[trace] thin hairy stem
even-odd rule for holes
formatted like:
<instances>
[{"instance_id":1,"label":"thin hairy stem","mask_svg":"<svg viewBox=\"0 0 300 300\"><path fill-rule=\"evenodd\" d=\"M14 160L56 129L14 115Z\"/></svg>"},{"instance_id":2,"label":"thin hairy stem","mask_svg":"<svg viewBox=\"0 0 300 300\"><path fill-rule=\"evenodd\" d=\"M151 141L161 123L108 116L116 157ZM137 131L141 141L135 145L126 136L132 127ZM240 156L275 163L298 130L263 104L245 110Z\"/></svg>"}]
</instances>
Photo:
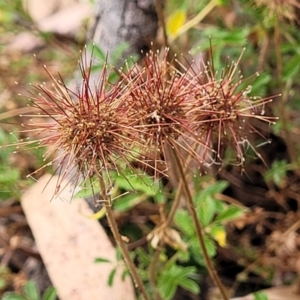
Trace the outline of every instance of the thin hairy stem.
<instances>
[{"instance_id":1,"label":"thin hairy stem","mask_svg":"<svg viewBox=\"0 0 300 300\"><path fill-rule=\"evenodd\" d=\"M156 285L157 266L160 255L164 248L164 241L160 241L160 242L153 255L151 261L149 268L149 281L154 293L154 299L157 300L162 300L162 299ZM180 202L180 198L182 193L183 183L182 185L182 180L180 180L176 193L176 195L172 203L172 205L169 213L167 217L161 226L165 229L172 223L174 216Z\"/></svg>"},{"instance_id":2,"label":"thin hairy stem","mask_svg":"<svg viewBox=\"0 0 300 300\"><path fill-rule=\"evenodd\" d=\"M113 215L110 195L107 195L106 191L106 187L104 181L100 175L99 178L102 199L104 200L104 205L106 210L106 214L112 233L117 244L121 250L123 256L127 266L131 274L136 287L140 292L144 300L151 300L140 277L138 273L135 265L131 258L129 251L120 234L118 228L118 226Z\"/></svg>"},{"instance_id":3,"label":"thin hairy stem","mask_svg":"<svg viewBox=\"0 0 300 300\"><path fill-rule=\"evenodd\" d=\"M157 266L160 254L164 248L164 243L165 242L161 241L158 246L153 255L149 268L149 282L153 291L155 300L162 300L162 297L161 297L156 285Z\"/></svg>"},{"instance_id":4,"label":"thin hairy stem","mask_svg":"<svg viewBox=\"0 0 300 300\"><path fill-rule=\"evenodd\" d=\"M179 183L177 188L175 197L173 201L172 205L166 220L164 223L164 224L167 228L171 223L172 222L177 209L180 202L180 198L182 193L183 186L183 182L181 176L179 179ZM192 158L192 156L190 153L186 160L186 166L184 169L184 174L186 174L188 169L189 164ZM195 150L194 148L193 150ZM172 151L171 152L172 154ZM171 156L172 158L172 155Z\"/></svg>"},{"instance_id":5,"label":"thin hairy stem","mask_svg":"<svg viewBox=\"0 0 300 300\"><path fill-rule=\"evenodd\" d=\"M164 13L162 2L163 1L157 0L155 0L155 4L158 17L160 23L163 31L164 45L166 47L170 46L168 44L168 38L166 28Z\"/></svg>"},{"instance_id":6,"label":"thin hairy stem","mask_svg":"<svg viewBox=\"0 0 300 300\"><path fill-rule=\"evenodd\" d=\"M180 180L176 193L175 197L172 204L170 211L164 224L167 228L171 223L172 222L177 209L180 202L180 198L182 193L183 184L182 180Z\"/></svg>"},{"instance_id":7,"label":"thin hairy stem","mask_svg":"<svg viewBox=\"0 0 300 300\"><path fill-rule=\"evenodd\" d=\"M175 161L184 187L188 206L195 226L196 232L203 255L203 257L210 275L214 283L219 290L221 294L223 300L229 300L224 287L221 282L219 277L210 259L205 245L202 226L198 219L196 211L190 191L186 180L185 173L175 148L172 152Z\"/></svg>"},{"instance_id":8,"label":"thin hairy stem","mask_svg":"<svg viewBox=\"0 0 300 300\"><path fill-rule=\"evenodd\" d=\"M161 300L161 298L156 286L155 277L156 279L156 268L159 257L164 248L163 248L165 243L161 240L160 242L152 257L149 269L149 280L152 288L154 292L155 300ZM182 178L179 178L179 184L178 184L175 197L172 203L172 205L167 217L161 226L165 229L169 227L172 222L180 202L180 198L182 194L183 190L183 183ZM189 154L186 160L186 165L184 169L184 174L186 174L188 169L189 164L192 158L192 154ZM169 155L171 160L172 158L171 152L167 150L170 155ZM194 148L193 146L193 150L196 150L197 146L196 144ZM170 149L170 147L167 148Z\"/></svg>"}]
</instances>

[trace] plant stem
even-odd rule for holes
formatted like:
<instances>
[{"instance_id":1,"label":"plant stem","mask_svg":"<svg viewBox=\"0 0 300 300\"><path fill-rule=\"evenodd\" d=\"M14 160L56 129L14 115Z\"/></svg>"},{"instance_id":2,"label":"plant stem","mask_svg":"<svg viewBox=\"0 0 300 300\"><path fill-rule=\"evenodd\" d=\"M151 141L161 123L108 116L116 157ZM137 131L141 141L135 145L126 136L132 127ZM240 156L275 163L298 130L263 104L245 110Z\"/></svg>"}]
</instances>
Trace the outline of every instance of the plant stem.
<instances>
[{"instance_id":1,"label":"plant stem","mask_svg":"<svg viewBox=\"0 0 300 300\"><path fill-rule=\"evenodd\" d=\"M149 282L153 291L155 300L162 300L160 294L156 285L157 265L158 260L163 248L164 244L162 241L161 241L158 246L153 255L151 261L149 268Z\"/></svg>"},{"instance_id":2,"label":"plant stem","mask_svg":"<svg viewBox=\"0 0 300 300\"><path fill-rule=\"evenodd\" d=\"M156 286L156 277L157 271L156 267L158 262L159 257L163 249L164 245L165 244L163 240L161 240L152 257L151 262L149 268L149 281L154 293L155 300L162 300L162 299ZM167 217L164 221L161 226L165 229L169 227L172 222L180 201L180 197L182 192L183 184L182 185L182 180L180 180L176 193L176 195L172 203L172 205L169 213Z\"/></svg>"},{"instance_id":3,"label":"plant stem","mask_svg":"<svg viewBox=\"0 0 300 300\"><path fill-rule=\"evenodd\" d=\"M289 150L290 157L293 162L298 162L298 156L297 152L296 145L292 140L289 127L289 121L290 123L288 112L288 95L289 89L284 88L283 77L283 63L281 51L281 43L280 24L277 18L274 29L274 38L276 58L277 74L278 85L280 89L280 93L282 94L280 101L279 110L279 117L281 121L282 125L283 134L284 138ZM294 169L297 170L298 168Z\"/></svg>"},{"instance_id":4,"label":"plant stem","mask_svg":"<svg viewBox=\"0 0 300 300\"><path fill-rule=\"evenodd\" d=\"M165 18L164 16L163 5L161 0L155 0L155 4L156 10L158 17L160 23L163 31L164 45L166 47L170 46L168 44L168 38L166 30Z\"/></svg>"},{"instance_id":5,"label":"plant stem","mask_svg":"<svg viewBox=\"0 0 300 300\"><path fill-rule=\"evenodd\" d=\"M170 41L172 41L176 39L179 36L190 29L195 26L205 18L218 4L217 5L217 1L213 0L211 0L195 17L187 22L179 29L177 33L170 38Z\"/></svg>"},{"instance_id":6,"label":"plant stem","mask_svg":"<svg viewBox=\"0 0 300 300\"><path fill-rule=\"evenodd\" d=\"M102 197L106 211L106 214L112 233L117 244L120 248L125 261L128 268L131 274L136 287L138 288L144 300L151 300L140 277L138 273L135 265L131 258L129 251L120 234L118 228L118 226L113 215L110 196L106 194L106 190L104 182L100 174L99 179Z\"/></svg>"},{"instance_id":7,"label":"plant stem","mask_svg":"<svg viewBox=\"0 0 300 300\"><path fill-rule=\"evenodd\" d=\"M202 226L198 219L196 211L190 191L186 180L185 173L175 148L172 152L172 153L178 169L186 194L187 202L195 227L199 242L201 250L202 250L203 256L205 262L210 275L214 283L219 290L223 299L224 300L229 300L224 287L221 282L219 277L210 259L206 248L204 239Z\"/></svg>"}]
</instances>

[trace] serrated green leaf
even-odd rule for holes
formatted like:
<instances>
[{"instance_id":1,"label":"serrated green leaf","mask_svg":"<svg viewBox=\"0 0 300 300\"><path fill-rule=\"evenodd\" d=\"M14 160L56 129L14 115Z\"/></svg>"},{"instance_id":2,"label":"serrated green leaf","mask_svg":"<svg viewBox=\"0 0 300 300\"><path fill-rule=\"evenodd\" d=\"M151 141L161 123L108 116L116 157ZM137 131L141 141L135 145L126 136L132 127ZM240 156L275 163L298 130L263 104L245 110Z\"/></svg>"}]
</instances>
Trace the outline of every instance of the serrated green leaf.
<instances>
[{"instance_id":1,"label":"serrated green leaf","mask_svg":"<svg viewBox=\"0 0 300 300\"><path fill-rule=\"evenodd\" d=\"M196 200L195 200L197 204L197 200L201 202L201 198L208 197L208 196L213 197L215 196L215 194L223 192L228 186L228 183L229 182L220 180L208 186L202 190L198 194ZM200 199L197 198L199 197Z\"/></svg>"},{"instance_id":2,"label":"serrated green leaf","mask_svg":"<svg viewBox=\"0 0 300 300\"><path fill-rule=\"evenodd\" d=\"M125 195L118 199L119 200L114 201L114 209L117 211L121 212L125 212L131 209L135 206L140 203L144 200L143 194L139 193L137 194L131 194Z\"/></svg>"},{"instance_id":3,"label":"serrated green leaf","mask_svg":"<svg viewBox=\"0 0 300 300\"><path fill-rule=\"evenodd\" d=\"M204 241L207 252L210 258L211 257L212 257L216 255L216 245L214 241L209 237L208 236L204 236ZM202 252L201 249L200 251Z\"/></svg>"},{"instance_id":4,"label":"serrated green leaf","mask_svg":"<svg viewBox=\"0 0 300 300\"><path fill-rule=\"evenodd\" d=\"M112 178L116 181L116 185L120 188L129 191L142 192L146 195L153 198L158 200L158 202L164 201L165 197L165 196L158 182L154 182L152 178L149 176L142 174L136 174L129 170L126 170L121 174L112 173Z\"/></svg>"},{"instance_id":5,"label":"serrated green leaf","mask_svg":"<svg viewBox=\"0 0 300 300\"><path fill-rule=\"evenodd\" d=\"M289 170L289 166L287 162L288 161L283 160L281 161L275 161L273 162L271 167L265 174L265 176L264 176L267 181L273 180L277 185L280 185L283 180L284 180L286 176L286 172Z\"/></svg>"},{"instance_id":6,"label":"serrated green leaf","mask_svg":"<svg viewBox=\"0 0 300 300\"><path fill-rule=\"evenodd\" d=\"M140 248L137 248L135 252L136 252L137 258L140 264L145 265L143 266L148 266L151 262L151 257L143 248L139 247Z\"/></svg>"},{"instance_id":7,"label":"serrated green leaf","mask_svg":"<svg viewBox=\"0 0 300 300\"><path fill-rule=\"evenodd\" d=\"M204 227L208 225L212 220L216 212L216 206L215 201L210 195L206 195L206 197L203 197L200 201L196 201L198 202L197 209L197 214L201 223L202 223Z\"/></svg>"},{"instance_id":8,"label":"serrated green leaf","mask_svg":"<svg viewBox=\"0 0 300 300\"><path fill-rule=\"evenodd\" d=\"M177 289L177 286L173 278L169 276L160 276L158 284L158 289L163 299L168 300L173 299Z\"/></svg>"},{"instance_id":9,"label":"serrated green leaf","mask_svg":"<svg viewBox=\"0 0 300 300\"><path fill-rule=\"evenodd\" d=\"M26 285L24 286L24 290L25 296L29 298L31 300L39 300L40 296L40 294L37 286L35 282L31 281L28 281Z\"/></svg>"},{"instance_id":10,"label":"serrated green leaf","mask_svg":"<svg viewBox=\"0 0 300 300\"><path fill-rule=\"evenodd\" d=\"M203 257L202 250L200 249L199 242L198 238L195 235L190 241L190 245L189 249L191 252L193 258L197 261L199 265L205 266L205 263ZM214 257L216 254L216 245L214 241L209 237L206 234L204 237L204 240L207 252L209 256L210 257Z\"/></svg>"},{"instance_id":11,"label":"serrated green leaf","mask_svg":"<svg viewBox=\"0 0 300 300\"><path fill-rule=\"evenodd\" d=\"M116 182L117 186L127 191L139 191L143 192L147 195L151 195L150 196L154 194L153 187L153 181L150 177L143 175L138 175L128 171L126 173L124 170L124 174L119 174L114 173L112 176Z\"/></svg>"},{"instance_id":12,"label":"serrated green leaf","mask_svg":"<svg viewBox=\"0 0 300 300\"><path fill-rule=\"evenodd\" d=\"M184 233L189 236L191 236L195 234L195 230L194 225L190 216L185 210L177 210L174 217L174 221L180 230Z\"/></svg>"},{"instance_id":13,"label":"serrated green leaf","mask_svg":"<svg viewBox=\"0 0 300 300\"><path fill-rule=\"evenodd\" d=\"M215 222L223 222L232 220L241 216L244 212L244 210L236 206L230 205L229 206L217 215L214 221Z\"/></svg>"},{"instance_id":14,"label":"serrated green leaf","mask_svg":"<svg viewBox=\"0 0 300 300\"><path fill-rule=\"evenodd\" d=\"M42 297L42 300L55 300L57 297L57 293L54 287L48 287L44 293Z\"/></svg>"},{"instance_id":15,"label":"serrated green leaf","mask_svg":"<svg viewBox=\"0 0 300 300\"><path fill-rule=\"evenodd\" d=\"M187 267L172 265L176 267L176 268L177 269L173 268L169 271L176 274L176 279L178 283L182 281L184 279L189 277L187 276L195 275L196 273L196 268L192 266L189 266ZM176 270L176 272L173 271Z\"/></svg>"},{"instance_id":16,"label":"serrated green leaf","mask_svg":"<svg viewBox=\"0 0 300 300\"><path fill-rule=\"evenodd\" d=\"M163 299L172 299L175 293L178 286L181 286L181 284L185 287L189 288L193 291L199 291L196 286L192 284L193 280L190 279L189 276L194 276L196 273L196 268L194 267L184 267L172 264L168 268L164 269L160 276L159 275L158 287Z\"/></svg>"},{"instance_id":17,"label":"serrated green leaf","mask_svg":"<svg viewBox=\"0 0 300 300\"><path fill-rule=\"evenodd\" d=\"M159 277L158 284L158 288L162 297L162 298L167 300L172 299L176 292L178 284L176 283L177 270L175 265L171 265L170 268L164 270Z\"/></svg>"},{"instance_id":18,"label":"serrated green leaf","mask_svg":"<svg viewBox=\"0 0 300 300\"><path fill-rule=\"evenodd\" d=\"M86 186L82 187L81 188L76 194L76 198L81 198L86 199L92 196L99 194L100 190L100 186L98 182L97 181L90 184L88 183Z\"/></svg>"},{"instance_id":19,"label":"serrated green leaf","mask_svg":"<svg viewBox=\"0 0 300 300\"><path fill-rule=\"evenodd\" d=\"M184 280L183 278L179 284L179 286L180 286L185 289L193 293L194 294L199 294L200 292L200 288L198 284L193 280L188 278L185 278Z\"/></svg>"},{"instance_id":20,"label":"serrated green leaf","mask_svg":"<svg viewBox=\"0 0 300 300\"><path fill-rule=\"evenodd\" d=\"M190 259L190 255L189 251L178 251L177 253L178 261L183 262L181 263L185 262L188 262Z\"/></svg>"}]
</instances>

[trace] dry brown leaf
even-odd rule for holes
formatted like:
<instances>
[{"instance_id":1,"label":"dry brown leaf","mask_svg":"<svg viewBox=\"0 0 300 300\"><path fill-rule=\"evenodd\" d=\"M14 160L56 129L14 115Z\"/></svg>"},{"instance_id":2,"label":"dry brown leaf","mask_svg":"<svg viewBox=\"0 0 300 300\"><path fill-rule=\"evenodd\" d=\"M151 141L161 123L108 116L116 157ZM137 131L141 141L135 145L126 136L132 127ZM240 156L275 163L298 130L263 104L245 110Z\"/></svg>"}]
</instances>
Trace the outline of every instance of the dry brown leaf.
<instances>
[{"instance_id":1,"label":"dry brown leaf","mask_svg":"<svg viewBox=\"0 0 300 300\"><path fill-rule=\"evenodd\" d=\"M73 200L70 204L71 196L66 189L62 192L61 196L65 201L58 199L50 201L56 186L57 178L53 177L50 181L50 175L45 175L23 195L21 202L23 208L30 227L33 233L39 251L42 257L52 282L57 289L58 295L61 300L88 300L93 299L128 300L135 299L133 286L128 277L123 283L120 274L122 270L120 266L114 281L113 287L108 287L107 283L109 274L117 264L115 256L115 249L111 244L105 232L97 221L88 218L87 216L93 213L84 200ZM99 257L108 259L114 263L94 263L94 259Z\"/></svg>"}]
</instances>

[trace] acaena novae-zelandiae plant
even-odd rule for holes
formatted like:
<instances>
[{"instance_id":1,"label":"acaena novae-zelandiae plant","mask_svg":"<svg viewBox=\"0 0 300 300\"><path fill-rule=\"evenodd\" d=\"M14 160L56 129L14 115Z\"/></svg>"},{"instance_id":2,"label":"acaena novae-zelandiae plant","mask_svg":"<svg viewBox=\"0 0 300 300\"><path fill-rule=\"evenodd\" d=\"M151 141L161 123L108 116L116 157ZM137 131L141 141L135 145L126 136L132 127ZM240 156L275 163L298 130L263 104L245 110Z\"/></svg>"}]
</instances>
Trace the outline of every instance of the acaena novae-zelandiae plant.
<instances>
[{"instance_id":1,"label":"acaena novae-zelandiae plant","mask_svg":"<svg viewBox=\"0 0 300 300\"><path fill-rule=\"evenodd\" d=\"M203 144L212 149L211 155L206 158L206 165L215 164L221 165L224 162L236 165L243 166L245 162L245 152L249 147L259 158L263 159L252 144L252 139L261 138L262 144L272 142L259 130L261 122L270 125L274 124L276 117L266 115L266 105L273 101L274 96L264 98L257 96L250 96L253 81L260 75L256 73L252 76L244 78L239 69L239 64L245 49L244 48L237 61L231 61L221 70L215 70L213 58L206 64L203 59L197 62L188 63L188 67L182 66L189 75L190 80L194 83L193 89L194 93L190 100L192 107L190 116L193 121L194 130L202 140ZM231 157L229 161L226 157L226 149L230 148Z\"/></svg>"},{"instance_id":2,"label":"acaena novae-zelandiae plant","mask_svg":"<svg viewBox=\"0 0 300 300\"><path fill-rule=\"evenodd\" d=\"M241 76L238 70L239 58L237 63L229 64L218 76L212 64L206 64L202 60L196 69L196 63L180 64L174 55L173 61L168 61L168 48L160 52L151 51L145 55L142 66L137 64L117 71L119 78L117 82L113 84L108 81L109 66L105 63L96 83L91 75L93 57L84 53L80 62L81 82L74 92L65 85L62 78L57 79L47 71L52 81L52 85L32 85L39 93L31 92L30 100L35 108L41 112L36 115L31 115L29 121L21 125L25 127L23 134L29 134L33 141L20 141L17 146L32 147L46 147L45 160L49 161L42 168L50 164L55 164L59 179L57 184L56 195L64 188L66 180L74 185L74 189L83 184L93 184L96 180L100 187L100 195L98 200L104 203L113 235L121 249L128 267L139 290L144 299L150 299L119 232L113 214L109 189L114 183L109 172L114 171L120 174L125 167L129 167L135 176L139 176L139 171L135 166L153 174L156 180L173 172L178 173L178 193L183 191L194 222L197 235L209 273L222 295L223 299L228 299L227 295L205 248L202 226L197 214L188 180L190 173L198 174L190 165L191 160L196 161L197 166L223 162L223 148L230 147L238 164L244 164L244 147L248 140L248 135L255 132L263 136L250 120L257 120L272 124L276 118L265 116L265 105L271 101L271 97L265 99L249 97L250 85ZM172 215L178 204L178 200L173 203ZM168 226L172 223L168 219Z\"/></svg>"},{"instance_id":3,"label":"acaena novae-zelandiae plant","mask_svg":"<svg viewBox=\"0 0 300 300\"><path fill-rule=\"evenodd\" d=\"M142 163L153 167L154 177L158 175L167 176L175 170L172 167L170 152L175 151L178 155L182 164L185 165L189 155L200 164L204 164L205 160L203 153L198 151L198 148L209 149L197 135L193 128L193 122L190 115L193 106L190 101L193 91L193 82L188 80L187 74L179 74L172 64L177 56L174 56L173 61L168 61L169 50L165 48L165 51L159 52L151 51L144 56L142 67L136 63L131 69L121 73L123 80L127 81L127 88L131 110L129 111L130 117L136 119L135 127L139 132L139 144L143 146L144 160Z\"/></svg>"},{"instance_id":4,"label":"acaena novae-zelandiae plant","mask_svg":"<svg viewBox=\"0 0 300 300\"><path fill-rule=\"evenodd\" d=\"M94 193L93 185L97 181L100 188L100 195L95 201L96 206L102 202L106 209L107 218L114 237L121 250L134 281L144 299L149 299L143 283L136 269L125 244L120 234L112 211L110 190L113 183L110 174L111 170L122 174L121 161L130 167L135 151L134 147L139 146L135 136L134 120L130 118L126 87L121 81L113 85L108 82L108 68L105 64L96 82L91 80L92 58L87 62L88 55L85 51L79 64L82 79L75 92L68 88L61 77L57 79L44 67L52 82L50 86L44 84L32 86L38 91L37 95L30 91L30 101L33 107L39 111L36 115L26 115L31 119L22 125L25 129L20 132L30 134L31 140L27 141L20 141L17 146L25 148L36 147L46 147L46 153L44 159L50 161L30 175L49 165L56 165L56 172L59 176L54 197L59 197L60 192L67 186L73 185L73 195L81 185L90 184Z\"/></svg>"},{"instance_id":5,"label":"acaena novae-zelandiae plant","mask_svg":"<svg viewBox=\"0 0 300 300\"><path fill-rule=\"evenodd\" d=\"M144 58L143 67L136 65L128 72L123 72L123 78L127 79L132 111L137 120L137 127L141 133L141 142L151 154L145 156L153 160L155 171L161 160L165 163L167 174L178 172L179 176L179 183L183 185L188 203L205 260L213 280L220 290L224 299L228 298L206 252L202 232L202 228L197 216L187 181L188 174L186 173L191 158L198 164L207 165L215 163L222 164L226 147L232 149L234 160L230 162L240 165L244 164L244 152L249 146L258 155L250 141L250 135L255 133L269 142L252 123L253 119L272 124L276 118L265 115L265 106L273 100L269 98L250 97L252 77L244 79L239 70L239 64L242 57L243 51L237 62L229 63L219 75L215 69L213 63L193 62L181 66L180 70L167 60L168 50L163 53L150 51ZM180 65L175 56L173 60ZM179 205L175 201L172 205Z\"/></svg>"},{"instance_id":6,"label":"acaena novae-zelandiae plant","mask_svg":"<svg viewBox=\"0 0 300 300\"><path fill-rule=\"evenodd\" d=\"M19 143L19 146L29 146L37 142L39 147L46 147L47 149L44 160L56 166L56 173L60 176L56 190L57 195L63 187L62 182L66 180L76 187L87 183L95 176L107 181L108 186L113 185L110 176L110 171L114 170L120 173L119 161L125 161L129 166L131 160L135 158L133 146L138 144L134 137L134 120L129 118L128 98L125 86L120 81L116 84L110 84L107 79L109 67L105 64L96 82L91 82L92 57L88 63L81 60L79 64L82 80L75 91L67 87L61 77L57 79L44 67L52 81L51 85L42 84L33 86L38 92L37 96L32 90L30 100L33 108L37 109L39 113L35 115L27 115L22 117L30 117L29 121L21 125L30 136L32 140ZM40 170L36 170L32 175Z\"/></svg>"}]
</instances>

